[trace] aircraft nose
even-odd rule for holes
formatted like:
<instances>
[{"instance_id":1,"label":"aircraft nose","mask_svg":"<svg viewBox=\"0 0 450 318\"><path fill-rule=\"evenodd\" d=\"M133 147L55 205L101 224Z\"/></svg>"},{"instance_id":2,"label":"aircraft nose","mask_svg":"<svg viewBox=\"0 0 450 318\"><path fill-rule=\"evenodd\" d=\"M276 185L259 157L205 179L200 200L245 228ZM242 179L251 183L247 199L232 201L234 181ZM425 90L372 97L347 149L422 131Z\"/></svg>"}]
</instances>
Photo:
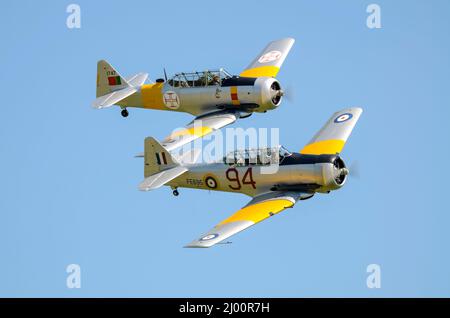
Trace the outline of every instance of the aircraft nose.
<instances>
[{"instance_id":1,"label":"aircraft nose","mask_svg":"<svg viewBox=\"0 0 450 318\"><path fill-rule=\"evenodd\" d=\"M281 100L281 98L284 94L284 91L282 90L280 85L278 81L275 81L271 84L270 89L270 94L272 102L276 107L280 102Z\"/></svg>"},{"instance_id":2,"label":"aircraft nose","mask_svg":"<svg viewBox=\"0 0 450 318\"><path fill-rule=\"evenodd\" d=\"M284 91L281 89L277 90L273 90L272 88L271 93L271 95L274 100L275 98L284 96Z\"/></svg>"}]
</instances>

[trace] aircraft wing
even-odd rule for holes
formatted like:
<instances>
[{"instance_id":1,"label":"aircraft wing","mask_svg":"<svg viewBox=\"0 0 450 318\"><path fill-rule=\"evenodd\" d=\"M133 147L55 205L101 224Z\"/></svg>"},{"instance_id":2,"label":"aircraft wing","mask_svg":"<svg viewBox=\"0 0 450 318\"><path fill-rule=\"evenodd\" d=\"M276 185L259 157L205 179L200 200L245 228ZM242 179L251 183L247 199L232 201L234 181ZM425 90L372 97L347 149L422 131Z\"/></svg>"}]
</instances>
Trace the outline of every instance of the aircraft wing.
<instances>
[{"instance_id":1,"label":"aircraft wing","mask_svg":"<svg viewBox=\"0 0 450 318\"><path fill-rule=\"evenodd\" d=\"M163 140L161 145L169 151L182 146L198 138L200 138L236 121L240 116L238 112L221 111L197 117L183 129L174 132Z\"/></svg>"},{"instance_id":2,"label":"aircraft wing","mask_svg":"<svg viewBox=\"0 0 450 318\"><path fill-rule=\"evenodd\" d=\"M262 76L275 77L280 69L289 52L295 41L293 38L286 38L270 42L263 50L241 74L240 72L240 77L260 77Z\"/></svg>"},{"instance_id":3,"label":"aircraft wing","mask_svg":"<svg viewBox=\"0 0 450 318\"><path fill-rule=\"evenodd\" d=\"M252 226L288 208L292 208L299 199L311 197L311 194L296 192L270 192L255 197L245 206L230 217L217 225L211 230L192 242L185 246L189 248L205 248L210 247L226 239L231 236Z\"/></svg>"},{"instance_id":4,"label":"aircraft wing","mask_svg":"<svg viewBox=\"0 0 450 318\"><path fill-rule=\"evenodd\" d=\"M300 152L302 154L310 154L314 155L327 154L337 154L341 152L356 123L363 111L361 108L353 107L355 108L348 108L335 113L331 117L328 121L322 128Z\"/></svg>"}]
</instances>

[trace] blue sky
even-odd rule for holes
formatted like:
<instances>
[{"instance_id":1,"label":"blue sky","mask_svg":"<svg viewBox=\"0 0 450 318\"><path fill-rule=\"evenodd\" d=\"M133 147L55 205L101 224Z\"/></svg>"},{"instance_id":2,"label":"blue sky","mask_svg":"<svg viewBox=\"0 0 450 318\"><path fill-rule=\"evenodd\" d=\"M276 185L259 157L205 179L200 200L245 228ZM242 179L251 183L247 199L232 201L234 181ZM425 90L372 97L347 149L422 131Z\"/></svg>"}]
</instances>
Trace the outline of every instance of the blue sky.
<instances>
[{"instance_id":1,"label":"blue sky","mask_svg":"<svg viewBox=\"0 0 450 318\"><path fill-rule=\"evenodd\" d=\"M4 3L0 14L2 109L0 120L1 181L0 194L0 296L120 296L237 297L450 296L449 207L446 191L448 186L450 74L449 1L375 1L381 8L382 29L367 29L366 24L368 1L233 1L222 6L213 1L172 1L170 6L160 1L76 1L81 7L81 29L66 28L67 1L20 1ZM176 199L166 187L145 194L136 190L143 177L143 163L132 155L142 150L145 136L161 137L192 119L186 114L131 109L129 118L123 119L116 108L96 112L89 105L95 97L96 61L107 58L122 74L129 75L142 71L149 72L152 80L162 76L162 67L171 72L221 67L238 74L270 40L293 36L297 40L278 77L282 83L295 89L295 102L285 101L279 109L238 122L234 127L279 127L281 142L289 149L298 151L334 111L351 106L363 106L363 114L342 155L347 162L359 162L362 177L350 179L344 188L329 195L319 195L236 236L231 245L202 250L182 249L184 245L245 204L249 199L243 195L182 189ZM73 262L81 266L82 289L67 289L65 267ZM373 263L381 265L381 289L366 288L366 267Z\"/></svg>"}]
</instances>

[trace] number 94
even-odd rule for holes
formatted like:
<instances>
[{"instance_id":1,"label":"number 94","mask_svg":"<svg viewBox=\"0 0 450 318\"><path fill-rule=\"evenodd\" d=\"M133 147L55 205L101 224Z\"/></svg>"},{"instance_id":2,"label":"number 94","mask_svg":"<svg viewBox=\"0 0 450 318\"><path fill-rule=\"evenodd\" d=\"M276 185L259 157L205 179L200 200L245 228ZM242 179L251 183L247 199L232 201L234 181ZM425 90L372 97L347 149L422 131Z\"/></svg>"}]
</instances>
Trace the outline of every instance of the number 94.
<instances>
[{"instance_id":1,"label":"number 94","mask_svg":"<svg viewBox=\"0 0 450 318\"><path fill-rule=\"evenodd\" d=\"M226 171L226 176L227 180L231 183L233 183L228 186L233 190L240 190L242 187L242 185L250 185L255 189L256 189L256 184L253 178L252 172L252 168L248 168L244 174L243 178L242 179L242 184L241 183L238 170L234 168L231 168Z\"/></svg>"}]
</instances>

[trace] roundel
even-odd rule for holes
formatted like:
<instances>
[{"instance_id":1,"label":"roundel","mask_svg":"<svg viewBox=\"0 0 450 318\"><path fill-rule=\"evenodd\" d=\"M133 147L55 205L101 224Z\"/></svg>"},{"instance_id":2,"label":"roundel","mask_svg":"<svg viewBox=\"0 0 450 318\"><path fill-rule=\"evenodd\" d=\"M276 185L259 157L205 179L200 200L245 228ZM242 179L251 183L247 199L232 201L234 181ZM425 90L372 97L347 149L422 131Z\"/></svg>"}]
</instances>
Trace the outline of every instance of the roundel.
<instances>
[{"instance_id":1,"label":"roundel","mask_svg":"<svg viewBox=\"0 0 450 318\"><path fill-rule=\"evenodd\" d=\"M268 63L279 59L282 55L283 54L279 51L274 50L269 52L268 52L261 56L258 60L259 63Z\"/></svg>"},{"instance_id":2,"label":"roundel","mask_svg":"<svg viewBox=\"0 0 450 318\"><path fill-rule=\"evenodd\" d=\"M173 91L166 91L163 96L163 101L166 107L170 109L178 109L180 106L180 101L178 95Z\"/></svg>"},{"instance_id":3,"label":"roundel","mask_svg":"<svg viewBox=\"0 0 450 318\"><path fill-rule=\"evenodd\" d=\"M341 123L349 120L354 116L350 113L345 113L343 114L342 114L335 118L334 121L336 123Z\"/></svg>"},{"instance_id":4,"label":"roundel","mask_svg":"<svg viewBox=\"0 0 450 318\"><path fill-rule=\"evenodd\" d=\"M201 238L200 237L200 241L206 241L211 240L218 237L220 235L218 234L210 234L205 236Z\"/></svg>"},{"instance_id":5,"label":"roundel","mask_svg":"<svg viewBox=\"0 0 450 318\"><path fill-rule=\"evenodd\" d=\"M214 189L217 188L217 182L213 177L209 176L205 178L205 182L208 188Z\"/></svg>"}]
</instances>

